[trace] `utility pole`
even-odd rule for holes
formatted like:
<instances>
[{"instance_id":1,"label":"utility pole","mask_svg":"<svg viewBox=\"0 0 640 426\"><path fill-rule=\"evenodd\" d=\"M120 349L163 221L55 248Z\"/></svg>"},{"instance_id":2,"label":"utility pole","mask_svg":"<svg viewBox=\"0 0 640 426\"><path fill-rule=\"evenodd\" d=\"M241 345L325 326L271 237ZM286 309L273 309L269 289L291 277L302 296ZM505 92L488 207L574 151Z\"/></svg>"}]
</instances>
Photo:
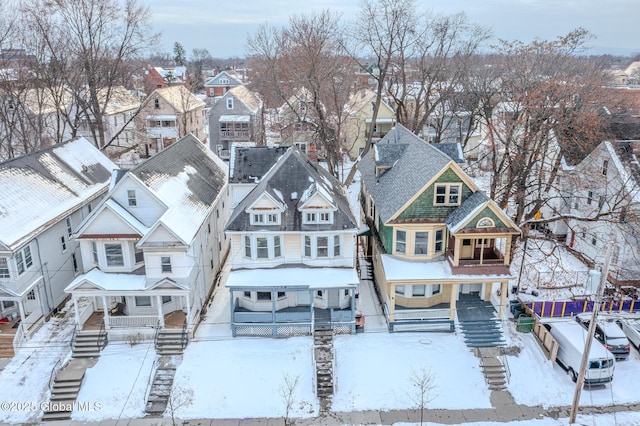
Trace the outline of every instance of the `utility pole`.
<instances>
[{"instance_id":1,"label":"utility pole","mask_svg":"<svg viewBox=\"0 0 640 426\"><path fill-rule=\"evenodd\" d=\"M580 398L582 388L583 388L587 365L591 347L596 327L597 316L599 311L608 274L612 252L613 245L609 245L605 259L605 263L603 267L601 278L597 291L593 309L581 362L581 365L578 378L576 382L576 387L571 411L569 421L570 424L574 424L576 419Z\"/></svg>"}]
</instances>

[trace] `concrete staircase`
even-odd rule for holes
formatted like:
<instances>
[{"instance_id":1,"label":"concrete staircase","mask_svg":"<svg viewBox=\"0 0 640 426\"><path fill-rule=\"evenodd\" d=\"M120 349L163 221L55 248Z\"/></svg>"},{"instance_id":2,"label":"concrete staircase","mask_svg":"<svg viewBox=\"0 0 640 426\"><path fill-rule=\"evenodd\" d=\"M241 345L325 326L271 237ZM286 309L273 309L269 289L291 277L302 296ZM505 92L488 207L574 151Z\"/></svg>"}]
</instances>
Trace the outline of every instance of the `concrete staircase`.
<instances>
[{"instance_id":1,"label":"concrete staircase","mask_svg":"<svg viewBox=\"0 0 640 426\"><path fill-rule=\"evenodd\" d=\"M76 400L87 368L93 365L96 361L89 359L73 359L63 367L57 374L52 386L50 400L42 418L43 421L62 420L69 420L76 403Z\"/></svg>"},{"instance_id":2,"label":"concrete staircase","mask_svg":"<svg viewBox=\"0 0 640 426\"><path fill-rule=\"evenodd\" d=\"M491 347L506 346L506 342L503 335L501 322L497 319L490 319L486 320L463 320L458 322L460 329L464 336L464 340L468 347L472 348Z\"/></svg>"},{"instance_id":3,"label":"concrete staircase","mask_svg":"<svg viewBox=\"0 0 640 426\"><path fill-rule=\"evenodd\" d=\"M156 352L160 355L179 355L183 354L185 348L188 343L188 338L186 330L182 329L160 329L157 333L155 339L155 344Z\"/></svg>"},{"instance_id":4,"label":"concrete staircase","mask_svg":"<svg viewBox=\"0 0 640 426\"><path fill-rule=\"evenodd\" d=\"M102 329L103 330L78 330L74 338L72 349L72 358L90 358L99 357L101 351L106 345L108 341L106 330Z\"/></svg>"},{"instance_id":5,"label":"concrete staircase","mask_svg":"<svg viewBox=\"0 0 640 426\"><path fill-rule=\"evenodd\" d=\"M162 416L167 407L171 393L176 370L176 366L181 360L181 356L170 356L166 355L160 357L154 377L147 400L145 411L149 416Z\"/></svg>"},{"instance_id":6,"label":"concrete staircase","mask_svg":"<svg viewBox=\"0 0 640 426\"><path fill-rule=\"evenodd\" d=\"M495 348L485 349L487 348L477 348L475 354L480 360L480 366L485 377L485 380L490 391L502 391L506 390L507 376L508 372L507 367L498 356Z\"/></svg>"},{"instance_id":7,"label":"concrete staircase","mask_svg":"<svg viewBox=\"0 0 640 426\"><path fill-rule=\"evenodd\" d=\"M334 387L333 372L333 332L330 326L316 326L314 329L314 357L316 368L316 391L320 404L320 412L325 413L330 411Z\"/></svg>"}]
</instances>

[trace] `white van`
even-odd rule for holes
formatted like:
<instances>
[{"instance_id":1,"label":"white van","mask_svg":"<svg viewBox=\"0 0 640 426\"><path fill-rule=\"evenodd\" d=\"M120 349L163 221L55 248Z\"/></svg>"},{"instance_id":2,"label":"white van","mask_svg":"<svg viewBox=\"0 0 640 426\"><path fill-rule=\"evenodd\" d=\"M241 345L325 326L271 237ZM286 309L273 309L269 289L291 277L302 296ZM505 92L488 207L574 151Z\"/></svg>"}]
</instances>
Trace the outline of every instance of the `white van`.
<instances>
[{"instance_id":1,"label":"white van","mask_svg":"<svg viewBox=\"0 0 640 426\"><path fill-rule=\"evenodd\" d=\"M575 321L559 321L545 324L554 338L558 341L559 345L557 356L557 361L569 374L574 382L576 382L580 368L584 349L587 337L587 330ZM615 356L594 338L593 337L585 377L585 384L597 384L606 383L612 381L615 367Z\"/></svg>"}]
</instances>

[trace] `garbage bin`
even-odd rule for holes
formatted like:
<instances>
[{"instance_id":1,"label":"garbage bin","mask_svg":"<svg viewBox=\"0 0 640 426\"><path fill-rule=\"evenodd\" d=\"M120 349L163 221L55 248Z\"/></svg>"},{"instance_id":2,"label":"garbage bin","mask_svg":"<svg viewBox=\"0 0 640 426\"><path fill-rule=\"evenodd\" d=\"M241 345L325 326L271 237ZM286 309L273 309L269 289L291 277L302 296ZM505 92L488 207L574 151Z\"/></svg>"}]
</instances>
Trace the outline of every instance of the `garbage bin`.
<instances>
[{"instance_id":1,"label":"garbage bin","mask_svg":"<svg viewBox=\"0 0 640 426\"><path fill-rule=\"evenodd\" d=\"M526 315L527 314L523 314L518 317L517 328L516 326L517 331L527 333L532 331L535 321L535 319Z\"/></svg>"}]
</instances>

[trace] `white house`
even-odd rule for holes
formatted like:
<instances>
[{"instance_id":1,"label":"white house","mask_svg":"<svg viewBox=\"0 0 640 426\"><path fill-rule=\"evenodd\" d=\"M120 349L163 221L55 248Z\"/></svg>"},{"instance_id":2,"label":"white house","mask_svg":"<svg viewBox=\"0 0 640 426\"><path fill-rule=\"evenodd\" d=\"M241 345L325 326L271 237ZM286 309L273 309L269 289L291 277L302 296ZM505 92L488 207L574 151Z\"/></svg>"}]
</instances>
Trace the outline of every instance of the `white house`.
<instances>
[{"instance_id":1,"label":"white house","mask_svg":"<svg viewBox=\"0 0 640 426\"><path fill-rule=\"evenodd\" d=\"M246 160L251 159L260 175L261 171L267 170L256 185L235 208L226 227L226 232L230 237L230 254L231 268L226 285L230 293L232 335L280 336L298 334L309 334L315 326L329 326L337 333L355 332L355 293L358 282L356 270L356 238L358 227L349 207L344 186L324 169L311 162L296 147L291 147L278 157L273 156L275 151L256 146L236 154L234 175L253 176Z\"/></svg>"},{"instance_id":2,"label":"white house","mask_svg":"<svg viewBox=\"0 0 640 426\"><path fill-rule=\"evenodd\" d=\"M4 337L8 331L18 344L23 336L28 336L44 318L59 307L68 296L63 290L83 269L83 261L73 231L90 213L107 191L111 174L116 167L112 162L84 138L78 138L27 155L0 163L0 254L0 320L20 321L18 327L2 331Z\"/></svg>"},{"instance_id":3,"label":"white house","mask_svg":"<svg viewBox=\"0 0 640 426\"><path fill-rule=\"evenodd\" d=\"M66 289L76 302L82 297L88 297L92 303L88 310L81 311L76 303L76 321L82 325L103 324L112 339L125 338L133 334L149 337L158 328L169 327L168 321L191 332L197 324L228 246L222 231L227 217L227 167L193 135L188 135L130 171L113 174L108 196L80 226L76 235L80 241L84 270Z\"/></svg>"}]
</instances>

